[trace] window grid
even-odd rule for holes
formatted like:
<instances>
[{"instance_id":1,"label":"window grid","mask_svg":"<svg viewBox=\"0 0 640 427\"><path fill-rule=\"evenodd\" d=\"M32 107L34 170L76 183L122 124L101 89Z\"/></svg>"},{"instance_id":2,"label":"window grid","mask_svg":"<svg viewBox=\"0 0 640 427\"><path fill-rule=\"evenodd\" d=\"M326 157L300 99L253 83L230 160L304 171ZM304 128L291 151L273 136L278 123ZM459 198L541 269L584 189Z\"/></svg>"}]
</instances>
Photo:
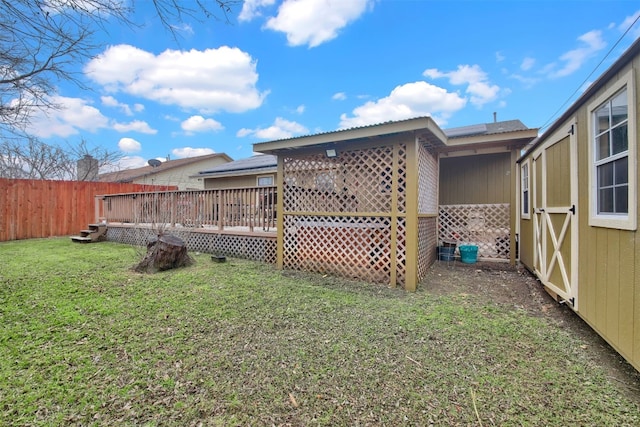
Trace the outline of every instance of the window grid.
<instances>
[{"instance_id":1,"label":"window grid","mask_svg":"<svg viewBox=\"0 0 640 427\"><path fill-rule=\"evenodd\" d=\"M629 197L628 190L628 157L629 153L628 132L627 90L626 88L608 100L594 112L595 136L594 140L597 198L597 214L628 215L628 201Z\"/></svg>"},{"instance_id":2,"label":"window grid","mask_svg":"<svg viewBox=\"0 0 640 427\"><path fill-rule=\"evenodd\" d=\"M529 165L528 161L522 164L521 171L521 213L524 218L529 218L530 213L529 198L529 181L530 177L529 172Z\"/></svg>"}]
</instances>

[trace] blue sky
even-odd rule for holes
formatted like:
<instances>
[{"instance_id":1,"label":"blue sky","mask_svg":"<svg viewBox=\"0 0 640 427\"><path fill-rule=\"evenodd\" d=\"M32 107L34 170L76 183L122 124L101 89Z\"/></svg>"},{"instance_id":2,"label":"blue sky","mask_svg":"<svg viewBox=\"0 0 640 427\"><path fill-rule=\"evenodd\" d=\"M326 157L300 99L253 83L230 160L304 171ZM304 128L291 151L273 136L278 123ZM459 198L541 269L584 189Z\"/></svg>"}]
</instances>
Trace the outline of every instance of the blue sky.
<instances>
[{"instance_id":1,"label":"blue sky","mask_svg":"<svg viewBox=\"0 0 640 427\"><path fill-rule=\"evenodd\" d=\"M177 28L177 41L159 23L148 0L138 0L135 21L144 24L141 28L109 27L94 58L78 68L89 90L62 83L52 98L66 108L35 119L28 131L48 142L76 142L83 137L90 147L99 146L125 155L120 168L144 166L149 158L180 158L216 152L238 159L252 155L252 143L429 115L443 128L491 122L496 111L498 120L519 119L530 128L546 127L640 35L639 21L620 39L640 13L637 1L574 1L552 0L527 1L333 0L246 0L229 14L230 23L212 19L202 23L190 18Z\"/></svg>"}]
</instances>

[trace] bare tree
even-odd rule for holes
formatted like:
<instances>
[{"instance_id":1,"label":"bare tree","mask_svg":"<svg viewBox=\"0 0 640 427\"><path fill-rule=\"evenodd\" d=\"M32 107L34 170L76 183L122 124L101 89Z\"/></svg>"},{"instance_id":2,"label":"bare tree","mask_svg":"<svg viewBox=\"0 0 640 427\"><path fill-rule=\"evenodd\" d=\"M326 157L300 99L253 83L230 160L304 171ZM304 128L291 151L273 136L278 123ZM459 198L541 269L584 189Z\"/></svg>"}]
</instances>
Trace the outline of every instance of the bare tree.
<instances>
[{"instance_id":1,"label":"bare tree","mask_svg":"<svg viewBox=\"0 0 640 427\"><path fill-rule=\"evenodd\" d=\"M13 132L28 123L31 115L38 109L47 110L58 107L49 96L59 81L71 81L82 87L80 79L72 67L91 57L97 48L95 37L98 32L105 31L107 22L114 21L133 27L137 26L131 17L136 5L136 1L114 0L0 0L0 131ZM186 18L203 19L223 17L227 20L227 14L239 0L152 0L158 19L176 39L176 26Z\"/></svg>"},{"instance_id":2,"label":"bare tree","mask_svg":"<svg viewBox=\"0 0 640 427\"><path fill-rule=\"evenodd\" d=\"M77 161L85 156L90 156L96 160L98 168L113 165L121 158L121 154L117 152L110 152L101 148L89 149L86 140L82 139L77 145L68 144L66 148L45 143L34 137L27 137L23 139L9 138L0 142L0 177L7 178L64 180L87 180L89 175L77 176Z\"/></svg>"}]
</instances>

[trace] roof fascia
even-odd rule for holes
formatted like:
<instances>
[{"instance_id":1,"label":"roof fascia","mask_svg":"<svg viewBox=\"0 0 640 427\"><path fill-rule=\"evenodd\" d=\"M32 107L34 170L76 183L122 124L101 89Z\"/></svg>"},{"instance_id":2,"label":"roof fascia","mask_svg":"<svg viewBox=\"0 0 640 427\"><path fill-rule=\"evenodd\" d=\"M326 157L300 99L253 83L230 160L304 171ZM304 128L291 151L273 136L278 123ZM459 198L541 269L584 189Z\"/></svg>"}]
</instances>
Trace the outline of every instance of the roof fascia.
<instances>
[{"instance_id":1,"label":"roof fascia","mask_svg":"<svg viewBox=\"0 0 640 427\"><path fill-rule=\"evenodd\" d=\"M505 132L486 135L478 135L463 137L449 138L447 142L447 146L452 148L455 147L473 145L481 145L502 142L508 142L516 140L526 140L527 143L536 138L540 129L534 128L524 130Z\"/></svg>"},{"instance_id":2,"label":"roof fascia","mask_svg":"<svg viewBox=\"0 0 640 427\"><path fill-rule=\"evenodd\" d=\"M429 139L438 139L441 143L445 143L447 139L444 133L430 117L423 117L397 122L391 122L382 124L318 134L290 139L273 141L254 144L254 151L265 153L274 154L279 151L309 147L341 142L370 139L382 137L394 134L411 133L419 134L426 133Z\"/></svg>"}]
</instances>

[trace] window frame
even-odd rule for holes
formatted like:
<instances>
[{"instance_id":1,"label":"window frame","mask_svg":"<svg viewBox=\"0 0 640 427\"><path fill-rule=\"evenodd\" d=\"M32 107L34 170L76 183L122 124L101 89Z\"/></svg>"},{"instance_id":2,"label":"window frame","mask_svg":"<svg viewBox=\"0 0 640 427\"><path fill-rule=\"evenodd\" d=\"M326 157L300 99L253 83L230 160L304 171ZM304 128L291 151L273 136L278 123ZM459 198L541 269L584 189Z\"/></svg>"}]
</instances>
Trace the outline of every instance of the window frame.
<instances>
[{"instance_id":1,"label":"window frame","mask_svg":"<svg viewBox=\"0 0 640 427\"><path fill-rule=\"evenodd\" d=\"M521 219L531 219L531 163L528 158L520 164L520 201ZM526 197L526 207L524 202ZM526 179L526 189L525 186L525 177ZM525 212L525 207L527 208Z\"/></svg>"},{"instance_id":2,"label":"window frame","mask_svg":"<svg viewBox=\"0 0 640 427\"><path fill-rule=\"evenodd\" d=\"M272 174L268 175L258 175L256 178L256 186L261 187L267 187L274 186L275 184L275 176ZM269 178L271 179L271 183L269 184L260 184L260 180L265 178Z\"/></svg>"},{"instance_id":3,"label":"window frame","mask_svg":"<svg viewBox=\"0 0 640 427\"><path fill-rule=\"evenodd\" d=\"M588 174L589 184L588 194L589 202L589 226L628 230L637 230L637 190L636 185L637 177L636 94L635 89L634 70L630 69L593 101L588 106L588 134L589 170ZM602 159L596 161L597 143L597 124L596 111L605 104L612 101L625 88L627 93L627 131L628 137L626 155L618 153L609 155L606 163L602 163ZM598 167L626 157L628 161L628 208L626 214L618 213L598 213L599 192L598 183Z\"/></svg>"}]
</instances>

